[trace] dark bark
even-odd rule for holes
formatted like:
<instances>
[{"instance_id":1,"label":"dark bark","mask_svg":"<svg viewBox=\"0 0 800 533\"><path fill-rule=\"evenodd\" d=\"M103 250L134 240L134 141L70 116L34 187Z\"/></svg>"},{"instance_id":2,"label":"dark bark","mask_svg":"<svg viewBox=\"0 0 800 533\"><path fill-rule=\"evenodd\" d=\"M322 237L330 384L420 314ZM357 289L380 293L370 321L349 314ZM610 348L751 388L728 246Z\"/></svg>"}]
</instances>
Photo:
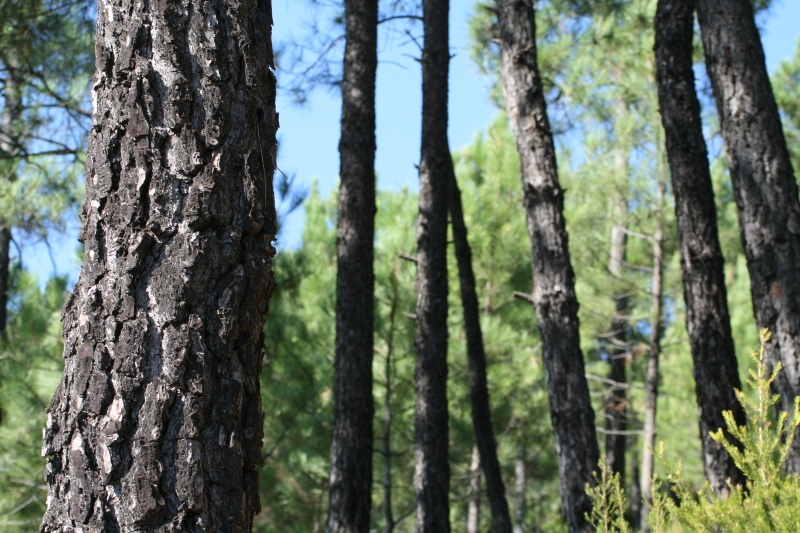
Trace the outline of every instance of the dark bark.
<instances>
[{"instance_id":1,"label":"dark bark","mask_svg":"<svg viewBox=\"0 0 800 533\"><path fill-rule=\"evenodd\" d=\"M391 446L391 428L393 415L391 403L392 393L392 379L395 324L398 302L398 283L394 270L390 278L392 289L392 294L389 317L389 335L387 341L387 351L385 365L385 401L384 406L385 416L383 438L384 484L384 501L385 533L392 533L396 524L392 509L392 469L391 460L393 452Z\"/></svg>"},{"instance_id":2,"label":"dark bark","mask_svg":"<svg viewBox=\"0 0 800 533\"><path fill-rule=\"evenodd\" d=\"M627 346L627 336L629 307L627 295L624 288L622 294L614 294L615 314L612 320L608 339L610 346L608 353L610 367L608 376L611 383L605 397L606 462L612 473L618 473L621 479L625 480L625 463L627 419L626 368L628 351ZM627 204L624 198L618 198L615 208L616 222L612 228L609 272L619 280L622 275L627 256L627 235L626 230L620 219L624 218L627 211ZM617 166L624 170L624 176L627 181L627 164Z\"/></svg>"},{"instance_id":3,"label":"dark bark","mask_svg":"<svg viewBox=\"0 0 800 533\"><path fill-rule=\"evenodd\" d=\"M592 503L585 490L586 485L593 483L592 473L597 467L599 456L595 427L595 418L589 395L579 337L578 305L574 287L574 274L570 261L567 235L563 213L563 192L558 181L553 135L548 119L541 78L538 69L535 36L535 18L533 6L525 0L499 0L497 4L499 24L501 56L501 73L505 102L519 154L524 203L531 246L533 275L533 304L537 315L559 466L561 509L571 533L591 531L584 514L591 511Z\"/></svg>"},{"instance_id":4,"label":"dark bark","mask_svg":"<svg viewBox=\"0 0 800 533\"><path fill-rule=\"evenodd\" d=\"M659 0L655 21L656 37L655 47L657 87L675 200L675 206L686 312L686 322L693 358L705 476L718 495L727 492L727 479L744 484L744 477L722 446L711 439L710 434L725 425L722 412L731 410L738 424L744 425L744 413L733 392L741 387L728 310L724 272L724 260L719 243L714 196L693 70L692 48L694 0ZM643 484L645 495L649 498L649 477L652 473L644 471L648 482Z\"/></svg>"},{"instance_id":5,"label":"dark bark","mask_svg":"<svg viewBox=\"0 0 800 533\"><path fill-rule=\"evenodd\" d=\"M448 460L447 349L448 336L447 325L448 302L447 257L447 223L449 181L452 165L447 136L448 112L448 76L450 55L448 43L449 0L423 0L424 45L422 55L422 126L419 200L416 321L415 343L417 355L415 377L416 404L415 409L415 449L416 533L450 533L449 502L450 472Z\"/></svg>"},{"instance_id":6,"label":"dark bark","mask_svg":"<svg viewBox=\"0 0 800 533\"><path fill-rule=\"evenodd\" d=\"M492 515L492 533L511 533L512 525L501 472L492 422L486 371L486 356L483 342L476 285L472 262L472 256L462 209L461 195L454 172L451 172L450 179L449 206L458 267L467 344L471 409L477 448L480 455L480 465L486 479L487 495Z\"/></svg>"},{"instance_id":7,"label":"dark bark","mask_svg":"<svg viewBox=\"0 0 800 533\"><path fill-rule=\"evenodd\" d=\"M374 282L373 259L374 221L376 211L374 162L376 146L375 133L375 89L377 66L377 44L378 0L346 0L345 5L346 42L343 71L341 137L339 148L341 159L337 230L336 345L334 370L333 429L331 450L330 503L327 529L329 533L366 533L369 529L371 498L373 425L374 405L372 390L373 331L374 317L373 304Z\"/></svg>"},{"instance_id":8,"label":"dark bark","mask_svg":"<svg viewBox=\"0 0 800 533\"><path fill-rule=\"evenodd\" d=\"M41 532L250 531L259 505L258 482L263 431L260 386L264 318L273 288L272 261L277 223L272 188L277 126L271 40L271 5L269 1L171 0L151 2L101 0L98 6L96 74L93 85L94 117L87 150L86 202L83 207L80 238L86 249L80 278L62 311L65 371L49 408L42 452L47 458L48 507Z\"/></svg>"},{"instance_id":9,"label":"dark bark","mask_svg":"<svg viewBox=\"0 0 800 533\"><path fill-rule=\"evenodd\" d=\"M780 408L791 413L793 401L800 391L800 271L800 204L795 177L765 63L764 54L750 0L698 0L698 13L708 72L717 106L739 218L740 235L748 265L755 316L759 328L767 328L774 334L766 349L767 363L773 368L780 360L784 369L774 382L773 391L781 395ZM795 439L785 467L791 472L800 472L800 439Z\"/></svg>"}]
</instances>

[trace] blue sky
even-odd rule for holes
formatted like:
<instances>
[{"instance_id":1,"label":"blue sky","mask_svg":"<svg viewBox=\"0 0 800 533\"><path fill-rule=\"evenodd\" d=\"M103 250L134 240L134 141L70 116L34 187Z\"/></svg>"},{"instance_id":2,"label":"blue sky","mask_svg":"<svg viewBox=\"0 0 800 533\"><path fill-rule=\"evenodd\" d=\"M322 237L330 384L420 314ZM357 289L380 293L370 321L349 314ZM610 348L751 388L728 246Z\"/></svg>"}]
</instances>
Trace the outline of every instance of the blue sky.
<instances>
[{"instance_id":1,"label":"blue sky","mask_svg":"<svg viewBox=\"0 0 800 533\"><path fill-rule=\"evenodd\" d=\"M415 166L419 159L421 84L417 46L404 37L388 35L383 26L379 35L381 50L377 87L377 146L376 167L379 189L417 188L418 175ZM304 106L297 106L289 95L280 94L277 104L280 115L278 166L289 175L296 175L296 183L308 187L316 180L323 195L327 195L336 185L339 167L338 155L340 100L336 92L317 89ZM472 0L451 0L451 48L454 55L450 73L449 136L451 149L455 150L469 144L478 132L490 124L497 111L488 99L488 80L479 75L469 59L467 23L474 4ZM774 71L781 61L793 55L800 37L800 0L773 0L773 8L758 17L769 71ZM22 257L27 268L38 274L41 282L53 274L53 262L61 275L68 274L73 283L78 273L75 257L77 224L72 224L69 234L50 238L54 261L50 260L47 248L40 244L25 246ZM312 15L309 0L273 0L275 44L306 34ZM288 218L278 244L279 249L299 247L304 216L301 208Z\"/></svg>"}]
</instances>

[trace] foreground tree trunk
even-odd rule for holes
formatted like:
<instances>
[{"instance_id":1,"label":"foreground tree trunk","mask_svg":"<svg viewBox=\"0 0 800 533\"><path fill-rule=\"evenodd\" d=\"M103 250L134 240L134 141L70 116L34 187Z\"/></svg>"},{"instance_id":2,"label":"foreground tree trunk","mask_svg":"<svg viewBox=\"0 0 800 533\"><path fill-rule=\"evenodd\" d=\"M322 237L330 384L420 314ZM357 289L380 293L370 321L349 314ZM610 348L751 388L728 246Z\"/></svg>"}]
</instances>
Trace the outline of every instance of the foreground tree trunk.
<instances>
[{"instance_id":1,"label":"foreground tree trunk","mask_svg":"<svg viewBox=\"0 0 800 533\"><path fill-rule=\"evenodd\" d=\"M578 305L574 288L574 275L569 258L568 241L563 214L563 192L558 181L554 142L548 119L541 78L538 71L535 35L535 16L533 6L525 0L497 0L500 38L502 83L505 101L520 158L521 177L532 255L533 279L533 302L537 315L559 465L561 508L571 533L592 531L584 515L590 511L592 504L585 491L586 484L593 483L592 472L596 469L599 457L594 412L591 404L579 339Z\"/></svg>"},{"instance_id":2,"label":"foreground tree trunk","mask_svg":"<svg viewBox=\"0 0 800 533\"><path fill-rule=\"evenodd\" d=\"M732 411L738 424L744 425L744 413L733 392L741 387L729 317L724 272L724 260L719 243L714 196L693 70L692 49L694 0L659 0L655 21L656 39L656 75L662 121L666 135L666 144L674 194L686 312L686 322L693 358L705 476L718 496L728 492L727 480L743 484L745 479L725 449L710 437L711 433L726 426L722 414L726 410ZM647 448L647 437L643 454L642 482L646 503L650 501L650 478L652 474L652 457ZM647 504L642 515L647 515Z\"/></svg>"},{"instance_id":3,"label":"foreground tree trunk","mask_svg":"<svg viewBox=\"0 0 800 533\"><path fill-rule=\"evenodd\" d=\"M378 0L347 0L345 4L346 44L343 70L341 136L339 148L341 157L337 234L336 347L334 368L333 431L331 451L330 500L327 533L366 533L369 529L371 499L373 424L374 405L372 389L373 331L374 318L373 303L374 283L373 252L375 205L375 89L377 66L377 44Z\"/></svg>"},{"instance_id":4,"label":"foreground tree trunk","mask_svg":"<svg viewBox=\"0 0 800 533\"><path fill-rule=\"evenodd\" d=\"M418 260L415 346L417 354L415 376L415 451L416 533L450 533L449 508L450 469L448 460L447 347L448 282L447 277L447 220L449 179L452 172L452 164L447 135L448 113L448 76L450 55L448 41L449 0L423 0L424 47L422 54L422 125L419 206L417 233Z\"/></svg>"},{"instance_id":5,"label":"foreground tree trunk","mask_svg":"<svg viewBox=\"0 0 800 533\"><path fill-rule=\"evenodd\" d=\"M259 505L258 482L263 430L259 378L261 367L264 317L274 285L271 268L277 224L272 189L277 120L272 59L270 1L243 0L234 5L222 1L174 0L150 3L101 0L97 12L97 70L93 86L94 119L87 150L86 193L80 237L86 249L80 278L63 309L64 374L48 410L43 452L47 457L48 506L41 532L106 531L133 532L179 531L250 532Z\"/></svg>"},{"instance_id":6,"label":"foreground tree trunk","mask_svg":"<svg viewBox=\"0 0 800 533\"><path fill-rule=\"evenodd\" d=\"M773 368L780 360L784 368L773 385L774 392L781 395L780 408L790 413L794 399L800 392L800 255L800 204L798 190L777 107L766 68L764 55L750 0L698 0L698 13L707 66L717 106L739 218L740 234L748 264L755 315L759 328L768 328L773 334L773 341L766 346L766 359ZM789 472L800 473L800 439L795 439L786 467Z\"/></svg>"},{"instance_id":7,"label":"foreground tree trunk","mask_svg":"<svg viewBox=\"0 0 800 533\"><path fill-rule=\"evenodd\" d=\"M492 421L486 371L486 358L480 322L479 307L474 273L472 265L472 256L462 209L461 195L454 171L450 174L449 206L458 267L467 344L471 409L477 449L479 453L480 463L486 482L487 495L492 515L492 533L511 533L511 520L497 450Z\"/></svg>"}]
</instances>

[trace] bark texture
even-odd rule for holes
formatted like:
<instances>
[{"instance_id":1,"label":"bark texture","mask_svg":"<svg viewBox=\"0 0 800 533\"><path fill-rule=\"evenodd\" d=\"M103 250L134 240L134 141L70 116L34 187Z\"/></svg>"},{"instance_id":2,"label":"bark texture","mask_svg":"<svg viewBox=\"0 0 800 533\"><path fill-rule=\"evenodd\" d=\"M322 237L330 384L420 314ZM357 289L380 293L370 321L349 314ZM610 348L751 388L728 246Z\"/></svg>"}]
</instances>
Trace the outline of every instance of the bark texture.
<instances>
[{"instance_id":1,"label":"bark texture","mask_svg":"<svg viewBox=\"0 0 800 533\"><path fill-rule=\"evenodd\" d=\"M373 329L374 320L373 301L374 286L373 253L375 205L375 87L377 67L377 42L378 0L346 0L345 5L346 42L343 71L341 137L339 148L341 159L337 230L336 349L334 367L333 432L331 451L330 502L327 529L329 533L366 533L369 529L371 498L373 426L374 404L372 391Z\"/></svg>"},{"instance_id":2,"label":"bark texture","mask_svg":"<svg viewBox=\"0 0 800 533\"><path fill-rule=\"evenodd\" d=\"M450 54L448 44L449 0L423 0L424 45L422 55L422 125L419 206L417 233L418 260L415 346L417 354L415 376L415 468L414 483L416 495L415 533L450 533L449 508L450 471L448 459L447 346L448 281L447 276L447 224L449 178L452 164L447 135L448 113L448 77Z\"/></svg>"},{"instance_id":3,"label":"bark texture","mask_svg":"<svg viewBox=\"0 0 800 533\"><path fill-rule=\"evenodd\" d=\"M563 209L564 196L558 180L555 152L537 60L534 7L526 0L498 0L502 84L506 105L519 154L524 204L531 246L533 275L533 303L537 315L559 466L561 509L571 533L592 531L584 515L591 511L592 504L585 491L586 483L593 483L592 472L596 469L599 457L594 412L591 404L579 339L578 305L574 288L574 274L570 261Z\"/></svg>"},{"instance_id":4,"label":"bark texture","mask_svg":"<svg viewBox=\"0 0 800 533\"><path fill-rule=\"evenodd\" d=\"M720 495L728 490L726 479L744 484L744 477L722 446L711 439L710 434L720 428L726 428L722 414L726 410L732 411L738 424L744 425L744 413L733 392L741 386L730 323L724 274L724 262L719 241L714 196L693 71L692 49L694 0L659 0L655 19L656 39L655 45L657 86L674 196L686 312L686 321L693 359L705 475L714 490ZM652 463L642 468L642 487L649 502L649 480L652 473ZM644 462L653 462L645 443Z\"/></svg>"},{"instance_id":5,"label":"bark texture","mask_svg":"<svg viewBox=\"0 0 800 533\"><path fill-rule=\"evenodd\" d=\"M451 163L449 202L453 234L458 267L467 344L469 375L469 384L473 425L480 462L486 481L486 489L492 516L492 533L511 533L512 525L500 465L497 454L497 448L492 422L486 371L486 356L483 342L474 272L472 266L472 256L462 209L461 195Z\"/></svg>"},{"instance_id":6,"label":"bark texture","mask_svg":"<svg viewBox=\"0 0 800 533\"><path fill-rule=\"evenodd\" d=\"M275 81L272 71L270 0L161 0L154 2L100 0L98 10L95 78L93 84L94 118L87 149L86 202L83 207L80 238L86 249L80 278L62 311L65 371L49 407L42 454L47 456L48 507L40 532L247 532L259 508L258 481L263 429L259 379L262 357L263 325L274 283L272 273L273 242L277 224L272 189L278 118L275 108Z\"/></svg>"},{"instance_id":7,"label":"bark texture","mask_svg":"<svg viewBox=\"0 0 800 533\"><path fill-rule=\"evenodd\" d=\"M794 399L800 392L800 254L800 204L797 185L765 63L764 54L750 0L698 0L698 13L708 72L717 106L739 218L740 235L747 260L756 320L759 328L767 328L774 334L766 349L767 363L773 367L780 361L784 369L778 376L773 387L774 392L781 394L780 408L790 413ZM789 472L800 473L800 439L795 439L786 467Z\"/></svg>"}]
</instances>

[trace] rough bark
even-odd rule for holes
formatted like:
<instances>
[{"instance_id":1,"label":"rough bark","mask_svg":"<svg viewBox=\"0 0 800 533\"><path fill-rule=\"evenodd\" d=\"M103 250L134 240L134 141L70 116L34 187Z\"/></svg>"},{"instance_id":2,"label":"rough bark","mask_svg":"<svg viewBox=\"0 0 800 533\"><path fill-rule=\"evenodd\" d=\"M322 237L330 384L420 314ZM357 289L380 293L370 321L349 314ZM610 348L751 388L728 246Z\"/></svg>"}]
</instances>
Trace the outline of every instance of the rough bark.
<instances>
[{"instance_id":1,"label":"rough bark","mask_svg":"<svg viewBox=\"0 0 800 533\"><path fill-rule=\"evenodd\" d=\"M470 479L468 495L468 509L466 527L466 533L479 533L481 507L480 497L481 489L481 463L479 450L477 446L473 447L470 469Z\"/></svg>"},{"instance_id":2,"label":"rough bark","mask_svg":"<svg viewBox=\"0 0 800 533\"><path fill-rule=\"evenodd\" d=\"M610 367L608 377L611 383L605 397L605 428L607 430L605 438L606 462L612 473L619 473L621 480L625 479L625 463L627 418L626 369L628 350L626 346L629 308L627 296L624 292L613 296L615 309L608 338L610 346L608 353ZM626 198L618 197L615 206L615 223L612 229L609 271L618 281L622 275L627 255L627 230L621 222L627 212ZM618 168L627 180L627 164L618 164Z\"/></svg>"},{"instance_id":3,"label":"rough bark","mask_svg":"<svg viewBox=\"0 0 800 533\"><path fill-rule=\"evenodd\" d=\"M461 195L451 163L449 203L455 249L458 267L467 344L471 409L477 449L480 455L480 465L486 479L487 495L492 515L492 533L510 533L512 525L499 460L492 422L486 371L486 356L483 342L475 280L472 264L472 256L462 209Z\"/></svg>"},{"instance_id":4,"label":"rough bark","mask_svg":"<svg viewBox=\"0 0 800 533\"><path fill-rule=\"evenodd\" d=\"M656 37L655 47L657 87L674 195L686 313L686 322L693 359L705 475L714 490L720 495L728 491L727 480L744 484L744 477L724 448L710 437L711 433L726 426L722 414L726 410L732 411L738 424L744 425L744 413L733 392L741 387L729 317L724 272L724 260L719 243L714 196L693 70L692 49L694 0L659 0L655 21ZM642 464L642 485L648 503L650 494L649 483L653 467ZM652 458L645 447L643 460L652 464Z\"/></svg>"},{"instance_id":5,"label":"rough bark","mask_svg":"<svg viewBox=\"0 0 800 533\"><path fill-rule=\"evenodd\" d=\"M592 504L585 491L586 484L593 483L592 472L596 469L599 457L594 414L591 404L579 339L578 305L574 287L574 273L569 259L568 240L563 213L563 192L558 181L554 143L547 113L541 78L538 71L535 37L535 18L533 6L525 0L497 0L501 56L501 73L504 97L519 155L524 204L532 252L533 286L532 300L537 315L559 467L561 510L571 532L589 532L591 528L585 517Z\"/></svg>"},{"instance_id":6,"label":"rough bark","mask_svg":"<svg viewBox=\"0 0 800 533\"><path fill-rule=\"evenodd\" d=\"M244 0L234 4L217 0L164 0L151 2L101 0L97 9L96 73L93 84L94 117L87 150L86 201L82 211L80 239L86 249L80 278L62 311L65 371L49 408L43 450L47 460L48 507L40 532L250 532L253 518L260 509L258 483L263 430L259 377L261 369L264 317L274 285L272 273L273 242L277 224L272 189L277 126L271 40L271 5L269 0Z\"/></svg>"},{"instance_id":7,"label":"rough bark","mask_svg":"<svg viewBox=\"0 0 800 533\"><path fill-rule=\"evenodd\" d=\"M341 158L337 234L336 338L334 372L333 413L333 433L331 450L330 501L327 531L331 533L366 533L369 529L371 498L373 425L374 405L372 390L373 332L374 316L373 305L374 289L373 253L375 207L375 89L377 66L377 44L378 0L346 0L345 5L346 40L343 72L341 134L339 149Z\"/></svg>"},{"instance_id":8,"label":"rough bark","mask_svg":"<svg viewBox=\"0 0 800 533\"><path fill-rule=\"evenodd\" d=\"M449 511L450 470L448 461L447 342L448 287L446 258L447 252L447 223L449 178L452 164L447 135L448 113L448 77L450 54L448 44L449 0L423 0L424 45L422 55L422 126L420 174L419 215L417 230L417 295L415 345L417 354L415 376L415 465L416 519L415 532L420 533L450 533Z\"/></svg>"},{"instance_id":9,"label":"rough bark","mask_svg":"<svg viewBox=\"0 0 800 533\"><path fill-rule=\"evenodd\" d=\"M659 360L661 349L661 338L663 330L663 224L660 220L653 242L653 273L651 303L652 310L650 344L646 377L646 396L643 456L641 474L641 487L643 487L643 500L640 509L640 521L644 531L648 530L646 520L652 501L652 490L651 481L653 473L653 455L651 451L655 449L656 418L658 394L659 368ZM663 192L663 183L660 188Z\"/></svg>"},{"instance_id":10,"label":"rough bark","mask_svg":"<svg viewBox=\"0 0 800 533\"><path fill-rule=\"evenodd\" d=\"M750 0L698 0L698 13L708 72L717 106L739 218L740 235L748 265L755 316L759 328L768 328L773 334L773 341L766 346L766 362L773 368L780 360L784 369L773 384L773 391L781 395L780 408L790 413L794 399L800 391L800 268L800 204L795 177L765 63L764 54ZM789 472L800 473L800 439L795 439L786 466Z\"/></svg>"}]
</instances>

